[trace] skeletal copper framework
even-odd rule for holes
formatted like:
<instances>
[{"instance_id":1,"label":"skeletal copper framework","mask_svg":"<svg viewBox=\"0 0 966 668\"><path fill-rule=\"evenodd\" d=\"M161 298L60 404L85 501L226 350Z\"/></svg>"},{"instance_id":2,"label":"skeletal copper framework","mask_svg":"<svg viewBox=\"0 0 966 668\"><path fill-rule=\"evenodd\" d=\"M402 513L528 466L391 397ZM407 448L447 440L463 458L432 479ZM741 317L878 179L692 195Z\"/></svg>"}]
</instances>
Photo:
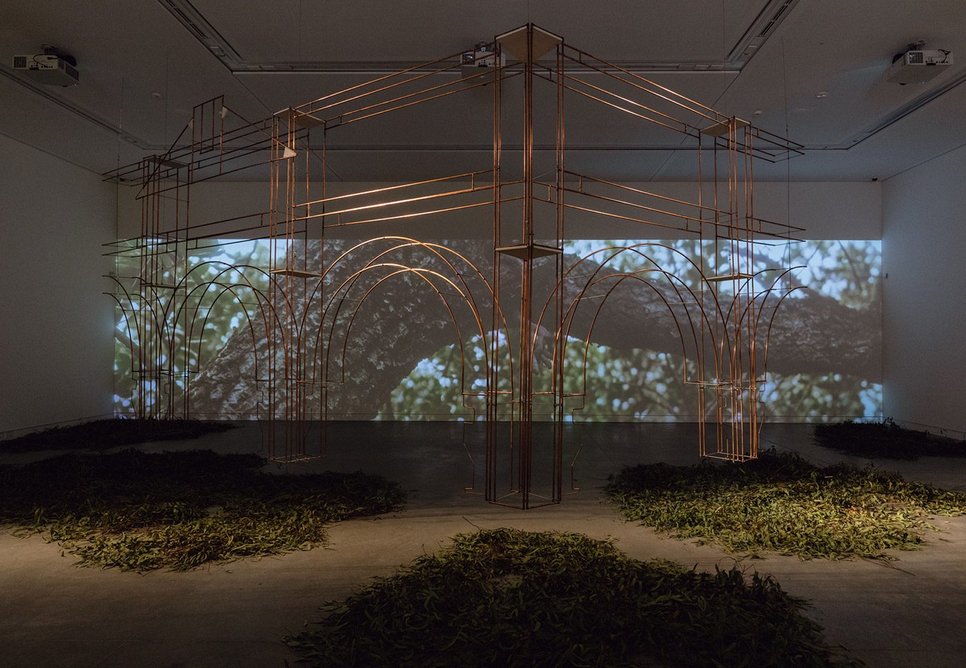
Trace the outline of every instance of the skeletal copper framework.
<instances>
[{"instance_id":1,"label":"skeletal copper framework","mask_svg":"<svg viewBox=\"0 0 966 668\"><path fill-rule=\"evenodd\" d=\"M682 349L682 381L695 386L701 455L736 460L756 457L763 418L759 394L767 360L768 333L784 293L782 278L791 268L755 269L755 243L790 240L801 230L754 216L753 160L785 161L802 148L567 44L562 38L530 24L496 37L482 52L489 54L485 67L461 68L460 53L359 84L249 123L216 98L195 107L192 120L166 153L108 173L107 178L139 186L141 234L117 242L112 252L138 259L136 277L115 276L114 296L123 314L137 386L134 413L145 418L192 418L192 385L204 366L201 344L213 305L223 298L243 303L252 349L250 374L259 394L255 417L265 422L265 450L272 459L291 461L318 454L325 443L307 443L305 423L329 420L330 398L354 373L347 365L350 342L364 326L366 302L389 283L403 279L430 291L447 312L462 359L459 381L463 402L486 422L485 500L523 508L562 500L564 426L569 411L579 410L586 394L587 350L602 309L615 290L654 290L672 315ZM475 170L331 195L325 147L341 128L420 108L446 97L471 95L492 97L492 161ZM577 98L685 139L694 157L698 176L691 200L670 197L568 168L564 107ZM638 223L694 239L694 256L663 245L687 264L688 277L677 275L654 257L655 242L602 248L569 265L563 246L573 217ZM489 263L407 233L409 223L472 209L488 210L493 216ZM269 190L265 209L223 218L191 211L191 191L204 182L268 169ZM197 262L191 254L223 237L267 238L270 247L266 265ZM331 259L321 250L328 230L378 224L400 231L347 244ZM480 345L486 371L482 382L468 383L465 345ZM565 383L567 349L582 351L581 383ZM538 164L537 134L552 135L552 164ZM534 422L551 421L553 440L534 439ZM626 253L640 260L633 272L614 269ZM523 108L512 128L519 142L508 150L508 117Z\"/></svg>"}]
</instances>

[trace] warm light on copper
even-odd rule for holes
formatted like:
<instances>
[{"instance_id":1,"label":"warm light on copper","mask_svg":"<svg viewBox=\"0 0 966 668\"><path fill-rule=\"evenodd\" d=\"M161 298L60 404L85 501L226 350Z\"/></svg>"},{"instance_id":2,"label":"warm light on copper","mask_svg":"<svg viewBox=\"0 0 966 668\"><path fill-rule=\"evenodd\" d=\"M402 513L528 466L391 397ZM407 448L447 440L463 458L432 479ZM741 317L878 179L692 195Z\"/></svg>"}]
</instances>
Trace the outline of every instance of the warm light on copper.
<instances>
[{"instance_id":1,"label":"warm light on copper","mask_svg":"<svg viewBox=\"0 0 966 668\"><path fill-rule=\"evenodd\" d=\"M266 454L274 460L293 461L323 454L330 395L352 376L347 350L364 324L366 304L397 281L408 280L433 294L447 314L462 361L457 382L465 405L487 423L482 489L488 502L526 508L562 500L564 426L586 398L589 341L610 298L623 289L654 291L672 316L681 345L681 382L694 385L701 455L739 461L757 457L763 416L759 394L766 368L769 337L788 267L764 271L753 266L758 239L790 240L802 230L755 216L753 161L787 159L801 147L573 47L555 34L529 24L494 39L495 65L458 78L439 78L460 71L458 54L331 93L252 123L239 118L218 97L196 106L191 121L166 153L113 171L107 178L139 186L141 234L118 242L113 253L137 256L136 290L115 277L114 297L123 315L137 387L135 413L140 418L191 418L191 381L203 368L200 343L212 304L226 298L254 306L244 325L251 342L259 404ZM477 169L331 195L326 140L346 124L377 123L385 116L471 91L487 96L492 128L492 157ZM697 173L693 199L672 197L567 168L566 109L576 98L693 142ZM576 218L628 222L689 236L698 250L693 256L655 242L600 248L575 261L563 251L570 221ZM265 209L218 220L196 220L191 211L191 190L207 181L268 168ZM475 260L441 244L417 238L406 228L413 222L484 208L492 217L489 258ZM240 235L268 238L269 262L263 267L206 262L193 267L188 257L208 239ZM323 248L327 230L378 224L399 232L364 239L328 259ZM482 387L469 387L465 345L474 336L481 342L486 376ZM553 170L535 168L535 136L553 134ZM650 253L657 248L679 255L697 281L677 276ZM504 122L519 113L522 150L505 151ZM534 422L545 417L554 425L551 443L534 440ZM567 346L581 346L582 369L566 374ZM625 253L641 263L633 272L613 268ZM322 421L318 442L308 442L308 424ZM219 267L213 279L197 279L214 264ZM319 328L308 327L308 313L318 314Z\"/></svg>"}]
</instances>

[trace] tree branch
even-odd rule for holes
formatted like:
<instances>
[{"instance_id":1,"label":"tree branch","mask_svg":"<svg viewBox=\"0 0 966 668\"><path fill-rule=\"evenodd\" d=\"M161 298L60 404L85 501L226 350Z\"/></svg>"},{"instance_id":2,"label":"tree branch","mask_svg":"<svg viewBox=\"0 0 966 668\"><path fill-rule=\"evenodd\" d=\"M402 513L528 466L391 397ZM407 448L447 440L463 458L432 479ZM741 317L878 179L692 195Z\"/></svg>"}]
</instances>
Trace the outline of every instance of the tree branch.
<instances>
[{"instance_id":1,"label":"tree branch","mask_svg":"<svg viewBox=\"0 0 966 668\"><path fill-rule=\"evenodd\" d=\"M479 332L473 313L445 283L455 323L439 296L416 276L404 273L376 287L356 316L345 352L344 375L341 343L332 351L326 388L330 414L365 419L372 418L393 391L418 363L446 345L457 342L457 327L464 342ZM785 299L774 321L769 348L768 369L784 375L841 373L875 382L880 380L881 327L878 311L851 309L808 289L801 298ZM667 281L655 280L652 289L632 279L612 293L590 338L593 342L618 350L643 349L680 354L681 342L675 320L665 301L671 303L679 322L686 321L680 299ZM248 417L266 412L265 382L255 382L255 356L258 360L258 377L264 381L268 362L268 343L262 335L253 356L250 332L238 329L221 352L193 382L191 392L193 414ZM585 336L606 283L592 289L591 298L577 308L571 333L579 337ZM491 246L485 241L455 243L487 277L491 273ZM408 266L431 266L449 277L453 272L433 258L410 248L403 253ZM565 300L573 299L598 265L584 260L585 271L565 282ZM502 294L511 296L519 292L520 272L508 259L501 280ZM302 341L310 341L330 323L319 321L320 308L309 308ZM548 295L553 281L545 258L535 274L534 295ZM330 291L360 267L362 262L349 262L332 270L325 288ZM309 404L320 405L322 387L306 384ZM489 305L490 297L478 289L483 285L477 280L474 294L479 305ZM772 294L765 304L762 331L778 297ZM506 308L510 328L516 328L519 319L517 307ZM572 266L580 258L566 254L563 266ZM296 304L304 303L305 296L299 291L291 297ZM309 365L304 378L319 381ZM465 266L456 268L465 277L475 273ZM256 319L256 335L265 332L264 324ZM343 315L359 304L353 300ZM488 310L484 326L489 327ZM278 370L285 367L276 360Z\"/></svg>"}]
</instances>

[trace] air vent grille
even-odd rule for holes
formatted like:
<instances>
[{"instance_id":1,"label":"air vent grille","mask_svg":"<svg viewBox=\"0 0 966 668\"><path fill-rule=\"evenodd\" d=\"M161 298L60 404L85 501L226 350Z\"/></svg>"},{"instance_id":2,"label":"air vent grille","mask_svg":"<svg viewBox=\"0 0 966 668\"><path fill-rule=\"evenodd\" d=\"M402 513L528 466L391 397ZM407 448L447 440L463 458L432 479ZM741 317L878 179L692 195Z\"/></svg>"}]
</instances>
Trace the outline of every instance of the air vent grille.
<instances>
[{"instance_id":1,"label":"air vent grille","mask_svg":"<svg viewBox=\"0 0 966 668\"><path fill-rule=\"evenodd\" d=\"M726 62L733 67L742 68L776 31L780 25L792 12L799 0L768 0L757 16L749 25L741 37L735 44L730 51Z\"/></svg>"},{"instance_id":2,"label":"air vent grille","mask_svg":"<svg viewBox=\"0 0 966 668\"><path fill-rule=\"evenodd\" d=\"M759 39L765 37L782 21L782 16L796 0L785 0L776 12L772 16L758 35Z\"/></svg>"}]
</instances>

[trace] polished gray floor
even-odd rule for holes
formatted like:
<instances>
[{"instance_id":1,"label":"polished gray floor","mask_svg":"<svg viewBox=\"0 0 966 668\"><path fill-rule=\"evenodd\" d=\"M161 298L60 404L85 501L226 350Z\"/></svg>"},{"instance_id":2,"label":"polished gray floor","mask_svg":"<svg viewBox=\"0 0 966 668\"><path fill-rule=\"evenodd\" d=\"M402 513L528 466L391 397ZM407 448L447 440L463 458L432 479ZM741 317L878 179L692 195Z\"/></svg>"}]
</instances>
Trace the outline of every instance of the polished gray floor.
<instances>
[{"instance_id":1,"label":"polished gray floor","mask_svg":"<svg viewBox=\"0 0 966 668\"><path fill-rule=\"evenodd\" d=\"M467 486L482 486L482 434L474 427L448 423L341 423L328 426L325 457L308 463L269 466L277 471L364 470L396 479L411 493L407 510L383 517L348 521L332 528L330 547L262 560L217 565L187 573L158 572L142 575L74 567L72 558L41 539L0 535L0 666L281 666L296 659L279 640L316 617L316 608L445 543L451 535L484 527L512 526L524 529L580 531L594 537L615 539L623 550L638 558L664 557L699 569L730 568L735 559L717 548L662 537L647 529L622 522L600 496L599 487L624 465L657 461L685 464L697 461L696 433L692 425L650 424L576 425L566 433L566 481L575 455L574 480L581 491L567 494L562 504L523 512L487 504ZM924 550L900 553L892 566L863 560L830 562L777 556L745 561L742 567L774 575L787 591L812 602L807 613L824 625L829 642L842 645L872 666L963 666L966 655L966 518L938 519ZM875 466L949 488L966 489L966 460L932 458L909 462L874 462ZM779 450L795 450L821 465L849 459L813 444L808 426L771 424L764 433L765 443ZM259 450L263 439L258 427L251 424L198 441L146 444L145 450L209 448L224 452ZM54 454L4 456L0 451L0 464ZM870 465L866 459L851 459L855 464Z\"/></svg>"}]
</instances>

